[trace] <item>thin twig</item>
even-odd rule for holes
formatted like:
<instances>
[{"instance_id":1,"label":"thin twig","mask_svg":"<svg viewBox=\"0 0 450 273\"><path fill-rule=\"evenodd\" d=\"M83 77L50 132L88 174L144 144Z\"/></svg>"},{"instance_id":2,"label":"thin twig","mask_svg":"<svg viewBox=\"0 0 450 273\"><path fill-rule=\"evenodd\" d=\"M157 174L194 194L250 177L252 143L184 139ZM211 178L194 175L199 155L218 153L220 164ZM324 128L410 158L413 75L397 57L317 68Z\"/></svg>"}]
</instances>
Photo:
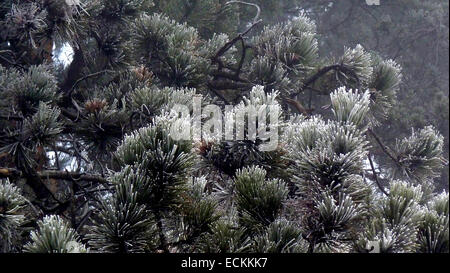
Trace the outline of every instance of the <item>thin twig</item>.
<instances>
[{"instance_id":1,"label":"thin twig","mask_svg":"<svg viewBox=\"0 0 450 273\"><path fill-rule=\"evenodd\" d=\"M393 155L391 153L388 149L388 148L381 140L373 131L370 127L369 129L368 127L367 132L371 134L371 135L376 141L379 145L385 154L389 156L397 165L401 166L401 165L397 158Z\"/></svg>"},{"instance_id":2,"label":"thin twig","mask_svg":"<svg viewBox=\"0 0 450 273\"><path fill-rule=\"evenodd\" d=\"M248 5L255 7L257 10L257 12L253 20L254 25L258 20L260 16L261 10L259 6L257 4L245 2L244 1L232 0L234 1L229 1L224 4L227 5L235 3L241 4Z\"/></svg>"},{"instance_id":3,"label":"thin twig","mask_svg":"<svg viewBox=\"0 0 450 273\"><path fill-rule=\"evenodd\" d=\"M242 33L239 34L234 38L228 42L221 48L217 51L216 55L212 58L213 62L213 64L217 62L218 62L219 58L224 54L236 43L240 40L251 30L258 24L263 21L261 20L257 20L259 21L254 22L249 28Z\"/></svg>"},{"instance_id":4,"label":"thin twig","mask_svg":"<svg viewBox=\"0 0 450 273\"><path fill-rule=\"evenodd\" d=\"M79 83L80 83L85 80L90 78L98 76L105 73L111 72L113 71L107 70L101 70L103 71L96 72L85 76L77 80L70 89L69 92L69 96L70 96Z\"/></svg>"}]
</instances>

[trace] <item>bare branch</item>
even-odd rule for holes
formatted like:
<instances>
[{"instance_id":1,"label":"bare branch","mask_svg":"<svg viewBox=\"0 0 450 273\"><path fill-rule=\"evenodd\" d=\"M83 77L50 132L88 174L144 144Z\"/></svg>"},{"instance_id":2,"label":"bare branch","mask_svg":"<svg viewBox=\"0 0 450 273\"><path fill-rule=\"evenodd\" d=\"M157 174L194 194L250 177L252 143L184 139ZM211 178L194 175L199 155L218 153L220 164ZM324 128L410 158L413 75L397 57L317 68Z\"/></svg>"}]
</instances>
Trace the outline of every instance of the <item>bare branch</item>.
<instances>
[{"instance_id":1,"label":"bare branch","mask_svg":"<svg viewBox=\"0 0 450 273\"><path fill-rule=\"evenodd\" d=\"M241 4L248 5L255 7L257 10L257 12L253 20L253 24L255 24L258 20L260 16L261 10L259 6L257 4L245 2L243 1L234 0L232 1L228 1L228 2L224 4L227 5L235 3Z\"/></svg>"},{"instance_id":2,"label":"bare branch","mask_svg":"<svg viewBox=\"0 0 450 273\"><path fill-rule=\"evenodd\" d=\"M381 140L373 131L372 129L368 128L367 131L376 141L379 145L385 154L393 160L397 165L401 166L400 162L398 160L389 150L389 149Z\"/></svg>"},{"instance_id":3,"label":"bare branch","mask_svg":"<svg viewBox=\"0 0 450 273\"><path fill-rule=\"evenodd\" d=\"M257 20L259 21L254 22L247 30L242 33L239 34L234 38L228 42L221 48L218 50L216 54L212 59L213 64L219 62L219 58L229 50L233 45L239 41L252 29L258 24L263 21L261 20ZM242 49L245 50L245 48Z\"/></svg>"}]
</instances>

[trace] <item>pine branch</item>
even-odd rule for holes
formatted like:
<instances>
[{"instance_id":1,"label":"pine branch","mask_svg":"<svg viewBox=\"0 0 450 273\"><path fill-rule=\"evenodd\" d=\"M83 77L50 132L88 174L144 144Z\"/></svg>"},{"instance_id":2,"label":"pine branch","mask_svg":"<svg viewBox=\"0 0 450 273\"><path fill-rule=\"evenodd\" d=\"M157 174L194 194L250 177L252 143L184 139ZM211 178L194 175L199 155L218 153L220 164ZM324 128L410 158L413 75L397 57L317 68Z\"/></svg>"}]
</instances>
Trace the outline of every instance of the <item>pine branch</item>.
<instances>
[{"instance_id":1,"label":"pine branch","mask_svg":"<svg viewBox=\"0 0 450 273\"><path fill-rule=\"evenodd\" d=\"M235 73L236 76L239 76L240 73L244 63L246 56L246 52L249 47L246 46L243 38L241 38L240 41L241 41L242 51L241 58L239 62L238 67Z\"/></svg>"},{"instance_id":2,"label":"pine branch","mask_svg":"<svg viewBox=\"0 0 450 273\"><path fill-rule=\"evenodd\" d=\"M77 86L79 84L85 80L87 80L87 79L101 75L105 73L111 72L112 73L114 71L107 70L103 70L85 76L78 79L73 85L68 92L69 97Z\"/></svg>"},{"instance_id":3,"label":"pine branch","mask_svg":"<svg viewBox=\"0 0 450 273\"><path fill-rule=\"evenodd\" d=\"M399 166L401 166L401 165L397 158L393 155L392 154L389 150L389 149L381 140L373 131L373 130L369 128L368 127L367 132L371 134L371 135L376 141L379 145L384 153L389 157Z\"/></svg>"},{"instance_id":4,"label":"pine branch","mask_svg":"<svg viewBox=\"0 0 450 273\"><path fill-rule=\"evenodd\" d=\"M239 89L246 89L251 87L251 84L247 83L240 83L228 81L212 81L208 83L208 87L213 89L216 90Z\"/></svg>"},{"instance_id":5,"label":"pine branch","mask_svg":"<svg viewBox=\"0 0 450 273\"><path fill-rule=\"evenodd\" d=\"M0 119L4 120L13 121L22 121L23 119L23 117L11 115L4 115L0 114Z\"/></svg>"},{"instance_id":6,"label":"pine branch","mask_svg":"<svg viewBox=\"0 0 450 273\"><path fill-rule=\"evenodd\" d=\"M75 48L74 51L73 59L70 65L69 66L67 75L68 75L61 87L61 91L64 93L69 92L73 86L79 78L85 63L84 58L83 51L79 48Z\"/></svg>"},{"instance_id":7,"label":"pine branch","mask_svg":"<svg viewBox=\"0 0 450 273\"><path fill-rule=\"evenodd\" d=\"M12 51L8 50L1 50L0 53L0 58L6 62L7 63L13 66L20 68L24 70L26 70L27 69L23 66L17 63L17 61L12 61L4 56L2 56L2 53L8 53L15 54Z\"/></svg>"},{"instance_id":8,"label":"pine branch","mask_svg":"<svg viewBox=\"0 0 450 273\"><path fill-rule=\"evenodd\" d=\"M319 70L318 72L307 79L297 92L291 94L291 98L293 98L295 97L304 91L307 87L315 82L321 77L325 75L329 71L338 69L340 65L336 64L337 65L333 65L325 67Z\"/></svg>"},{"instance_id":9,"label":"pine branch","mask_svg":"<svg viewBox=\"0 0 450 273\"><path fill-rule=\"evenodd\" d=\"M219 62L219 58L223 55L230 49L232 48L232 46L242 39L246 34L258 24L262 22L262 20L257 20L259 21L254 22L249 28L242 33L239 34L234 38L228 42L221 48L217 51L216 55L212 58L213 62L213 64Z\"/></svg>"},{"instance_id":10,"label":"pine branch","mask_svg":"<svg viewBox=\"0 0 450 273\"><path fill-rule=\"evenodd\" d=\"M248 82L247 80L240 78L238 73L234 74L232 74L222 71L214 71L213 73L212 71L212 76L217 77L224 78L238 82Z\"/></svg>"},{"instance_id":11,"label":"pine branch","mask_svg":"<svg viewBox=\"0 0 450 273\"><path fill-rule=\"evenodd\" d=\"M359 87L360 83L359 79L351 69L349 69L342 64L335 64L333 65L327 66L322 68L316 73L307 79L299 89L298 91L292 94L291 93L291 98L293 98L300 94L311 85L330 71L334 70L335 71L339 71L339 70L345 73L352 74L350 75L354 77L358 84ZM310 89L313 90L315 89Z\"/></svg>"},{"instance_id":12,"label":"pine branch","mask_svg":"<svg viewBox=\"0 0 450 273\"><path fill-rule=\"evenodd\" d=\"M228 79L232 81L236 81L242 83L248 83L248 80L243 79L239 77L244 61L246 55L246 51L249 47L245 45L244 36L250 32L255 26L263 21L259 19L260 13L260 9L258 5L252 3L248 3L240 1L229 1L225 5L236 3L250 5L257 7L257 13L254 19L252 24L243 32L239 34L228 42L221 48L217 52L214 57L211 58L212 64L218 64L218 71L212 73L215 79L219 78L219 77ZM222 56L235 45L235 44L241 40L242 47L242 51L241 58L238 65L237 69L229 69L236 72L231 74L221 71L224 65L220 58ZM218 82L214 80L214 81L208 83L208 86L212 89L214 94L227 103L227 99L215 90L236 89L245 88L249 85L247 84L244 85L233 82Z\"/></svg>"},{"instance_id":13,"label":"pine branch","mask_svg":"<svg viewBox=\"0 0 450 273\"><path fill-rule=\"evenodd\" d=\"M293 106L298 112L303 114L309 117L314 109L307 109L297 100L291 99L286 97L282 99L287 103Z\"/></svg>"},{"instance_id":14,"label":"pine branch","mask_svg":"<svg viewBox=\"0 0 450 273\"><path fill-rule=\"evenodd\" d=\"M101 184L110 184L105 178L96 175L83 173L73 172L61 171L47 170L43 171L37 172L38 177L41 179L52 179L73 180L73 179L93 182ZM12 168L8 168L0 167L0 178L17 177L23 177L24 175L22 171Z\"/></svg>"},{"instance_id":15,"label":"pine branch","mask_svg":"<svg viewBox=\"0 0 450 273\"><path fill-rule=\"evenodd\" d=\"M389 195L384 189L378 179L378 177L375 170L372 158L371 157L370 153L368 154L368 158L371 168L371 169L373 173L374 179L378 187L382 192L384 194L387 196L389 196Z\"/></svg>"}]
</instances>

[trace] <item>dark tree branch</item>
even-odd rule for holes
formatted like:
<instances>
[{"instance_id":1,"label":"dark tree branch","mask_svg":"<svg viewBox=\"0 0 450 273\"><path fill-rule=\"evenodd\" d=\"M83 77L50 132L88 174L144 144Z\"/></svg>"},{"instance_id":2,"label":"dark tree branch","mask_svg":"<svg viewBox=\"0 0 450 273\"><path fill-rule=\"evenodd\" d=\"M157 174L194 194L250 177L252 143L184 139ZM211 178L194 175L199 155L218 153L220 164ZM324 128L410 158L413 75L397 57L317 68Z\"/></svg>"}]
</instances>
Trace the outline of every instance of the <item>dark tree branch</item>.
<instances>
[{"instance_id":1,"label":"dark tree branch","mask_svg":"<svg viewBox=\"0 0 450 273\"><path fill-rule=\"evenodd\" d=\"M75 229L78 233L81 229L85 224L93 212L93 210L89 210L82 218L78 224L77 224Z\"/></svg>"},{"instance_id":2,"label":"dark tree branch","mask_svg":"<svg viewBox=\"0 0 450 273\"><path fill-rule=\"evenodd\" d=\"M253 23L244 31L223 45L216 53L211 59L212 64L218 64L218 68L217 71L213 72L212 75L214 77L212 81L208 82L208 86L215 95L225 102L229 101L217 90L236 89L248 89L251 85L247 79L243 79L239 76L245 60L246 54L246 50L251 47L245 45L244 36L248 34L255 26L262 22L259 18L261 10L258 5L251 3L244 2L240 1L229 1L224 5L227 5L235 3L249 5L253 6L257 9L257 13L254 18ZM242 47L241 59L240 60L237 69L225 67L223 62L220 58L229 50L239 41L241 41ZM222 71L224 67L234 72L233 74ZM224 78L230 81L219 81L218 78Z\"/></svg>"},{"instance_id":3,"label":"dark tree branch","mask_svg":"<svg viewBox=\"0 0 450 273\"><path fill-rule=\"evenodd\" d=\"M261 20L257 20L259 21L254 22L249 28L242 33L239 34L234 38L228 42L221 48L217 51L216 55L212 58L212 63L214 64L219 62L219 58L225 54L228 50L232 48L232 46L242 39L246 34L258 24L263 21ZM245 49L246 48L242 49L245 50Z\"/></svg>"},{"instance_id":4,"label":"dark tree branch","mask_svg":"<svg viewBox=\"0 0 450 273\"><path fill-rule=\"evenodd\" d=\"M0 57L3 60L10 65L18 67L24 70L26 69L25 67L21 65L16 62L12 61L7 58L3 56L2 55L1 53L6 52L12 52L8 50L3 50L5 51L0 51Z\"/></svg>"},{"instance_id":5,"label":"dark tree branch","mask_svg":"<svg viewBox=\"0 0 450 273\"><path fill-rule=\"evenodd\" d=\"M339 69L340 65L338 64L334 65L324 67L317 72L317 73L313 75L305 81L298 91L290 95L292 99L301 93L309 86L315 82L321 77L323 76L328 72L332 70L336 70Z\"/></svg>"},{"instance_id":6,"label":"dark tree branch","mask_svg":"<svg viewBox=\"0 0 450 273\"><path fill-rule=\"evenodd\" d=\"M290 98L284 97L281 99L287 103L295 108L298 112L303 114L306 116L310 116L313 110L314 109L307 109L297 100L295 100Z\"/></svg>"},{"instance_id":7,"label":"dark tree branch","mask_svg":"<svg viewBox=\"0 0 450 273\"><path fill-rule=\"evenodd\" d=\"M367 131L376 141L379 145L384 153L394 161L397 165L401 166L400 162L398 160L389 150L389 149L382 141L373 131L372 129L368 128Z\"/></svg>"},{"instance_id":8,"label":"dark tree branch","mask_svg":"<svg viewBox=\"0 0 450 273\"><path fill-rule=\"evenodd\" d=\"M335 71L341 71L347 74L350 74L356 81L359 89L360 87L360 81L359 79L351 69L342 64L335 64L328 66L324 67L307 79L299 89L298 91L290 95L291 98L295 98L296 96L300 94L306 89L307 89L320 78L330 71L334 70Z\"/></svg>"},{"instance_id":9,"label":"dark tree branch","mask_svg":"<svg viewBox=\"0 0 450 273\"><path fill-rule=\"evenodd\" d=\"M37 172L37 174L40 179L52 179L73 180L73 179L93 182L101 184L108 184L108 181L103 177L91 174L72 172L62 171L48 170ZM22 171L16 169L10 168L6 168L0 167L0 178L17 177L23 177L24 175Z\"/></svg>"},{"instance_id":10,"label":"dark tree branch","mask_svg":"<svg viewBox=\"0 0 450 273\"><path fill-rule=\"evenodd\" d=\"M373 173L374 179L378 187L381 191L381 192L387 196L389 196L389 195L382 186L379 180L378 181L378 176L377 176L375 168L370 153L368 154L368 158L371 168L371 169Z\"/></svg>"},{"instance_id":11,"label":"dark tree branch","mask_svg":"<svg viewBox=\"0 0 450 273\"><path fill-rule=\"evenodd\" d=\"M83 68L85 63L84 58L83 51L79 48L75 48L74 51L73 59L71 63L68 68L67 77L61 87L61 92L65 93L69 91L80 77Z\"/></svg>"},{"instance_id":12,"label":"dark tree branch","mask_svg":"<svg viewBox=\"0 0 450 273\"><path fill-rule=\"evenodd\" d=\"M249 83L241 83L226 81L212 81L208 83L208 87L215 90L219 90L236 89L246 89L250 87L252 85Z\"/></svg>"},{"instance_id":13,"label":"dark tree branch","mask_svg":"<svg viewBox=\"0 0 450 273\"><path fill-rule=\"evenodd\" d=\"M87 79L101 75L105 73L111 72L113 71L107 70L101 70L103 71L96 72L85 76L78 79L69 90L68 93L69 97L77 86L79 84L85 80L87 80Z\"/></svg>"},{"instance_id":14,"label":"dark tree branch","mask_svg":"<svg viewBox=\"0 0 450 273\"><path fill-rule=\"evenodd\" d=\"M228 73L223 71L214 71L213 73L212 71L212 76L216 77L217 78L224 78L238 82L248 82L247 80L240 78L238 74L237 73L233 74Z\"/></svg>"},{"instance_id":15,"label":"dark tree branch","mask_svg":"<svg viewBox=\"0 0 450 273\"><path fill-rule=\"evenodd\" d=\"M238 65L238 67L235 73L236 76L239 76L240 73L246 57L247 46L246 48L245 42L243 38L240 39L242 48L242 53L240 61Z\"/></svg>"}]
</instances>

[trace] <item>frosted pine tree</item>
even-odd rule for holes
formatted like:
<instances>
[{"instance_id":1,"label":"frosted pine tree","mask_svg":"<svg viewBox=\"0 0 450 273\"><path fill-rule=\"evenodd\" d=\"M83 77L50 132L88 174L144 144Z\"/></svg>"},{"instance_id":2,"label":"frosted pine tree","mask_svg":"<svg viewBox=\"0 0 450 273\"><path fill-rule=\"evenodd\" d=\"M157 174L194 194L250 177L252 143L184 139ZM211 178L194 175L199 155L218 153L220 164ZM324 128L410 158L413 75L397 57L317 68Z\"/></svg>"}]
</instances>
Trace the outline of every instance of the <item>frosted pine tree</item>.
<instances>
[{"instance_id":1,"label":"frosted pine tree","mask_svg":"<svg viewBox=\"0 0 450 273\"><path fill-rule=\"evenodd\" d=\"M287 21L268 25L265 6L241 1L150 1L96 0L92 1L11 0L0 3L0 230L1 252L16 252L211 253L263 252L268 253L369 252L449 252L448 193L436 191L434 184L446 162L443 156L444 139L434 127L415 128L409 137L397 139L396 145L388 146L374 130L386 120L395 104L403 76L400 65L358 45L343 49L343 56L326 56L319 53L320 40L314 23L304 11L299 11ZM192 137L195 119L205 126L212 116L207 111L196 113L196 98L202 106L213 104L223 113L223 125L238 118L238 110L252 109L266 114L267 121L273 109L279 109L270 125L278 137L277 145L271 151L260 147L269 140L260 137L230 140L207 131L202 132L203 139L174 137L172 126L187 128ZM310 94L320 94L328 99L321 109L312 108ZM375 151L385 153L391 162L377 163L373 155ZM185 105L189 115L181 117L173 111L177 105ZM242 127L243 132L251 132L251 122ZM234 112L226 111L228 105L234 105ZM231 130L234 136L239 130L234 126Z\"/></svg>"}]
</instances>

